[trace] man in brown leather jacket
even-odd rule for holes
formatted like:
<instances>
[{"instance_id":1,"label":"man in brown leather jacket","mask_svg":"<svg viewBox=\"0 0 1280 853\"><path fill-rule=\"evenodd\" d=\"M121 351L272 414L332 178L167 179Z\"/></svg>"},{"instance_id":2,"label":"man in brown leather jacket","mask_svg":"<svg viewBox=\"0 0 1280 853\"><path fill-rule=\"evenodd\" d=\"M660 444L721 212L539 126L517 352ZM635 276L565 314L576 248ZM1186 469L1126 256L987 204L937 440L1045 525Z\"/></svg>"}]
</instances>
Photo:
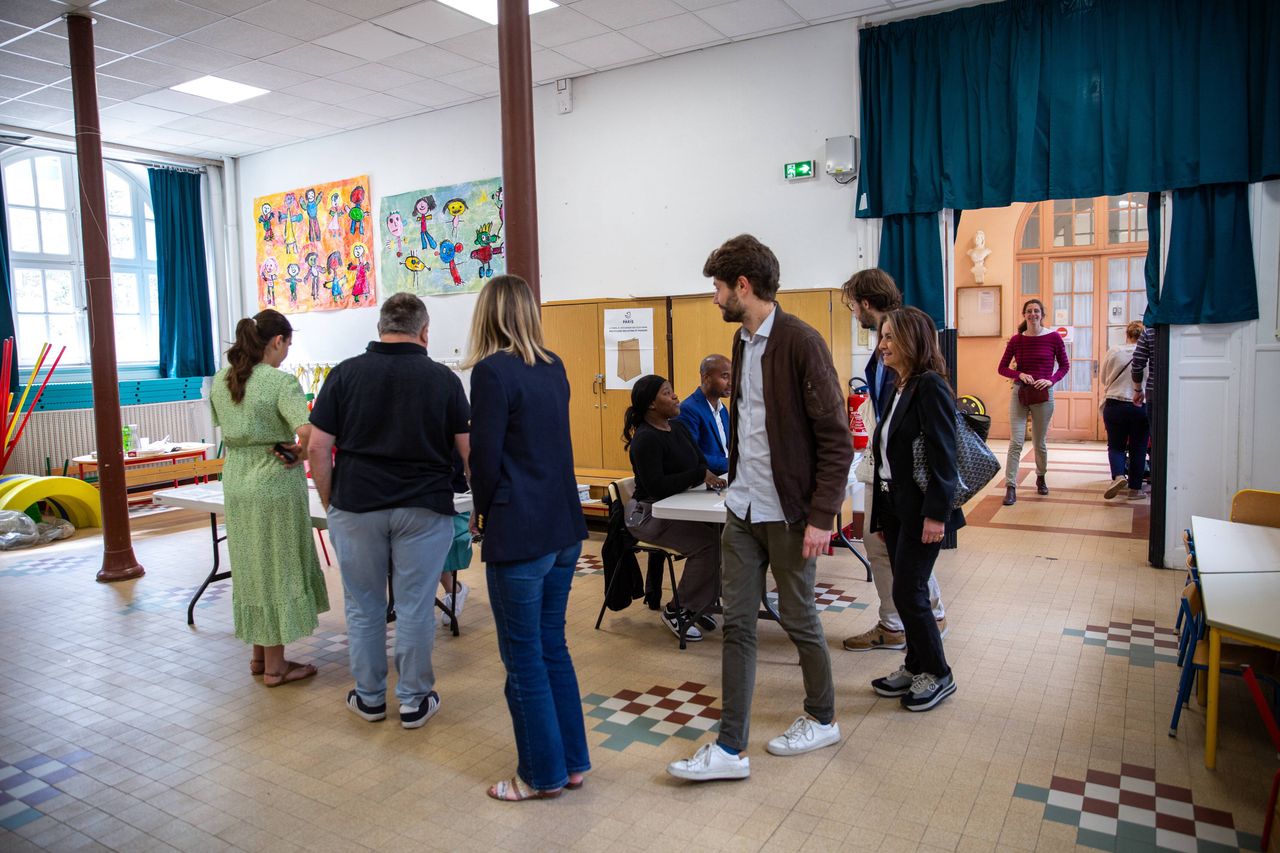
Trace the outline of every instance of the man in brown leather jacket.
<instances>
[{"instance_id":1,"label":"man in brown leather jacket","mask_svg":"<svg viewBox=\"0 0 1280 853\"><path fill-rule=\"evenodd\" d=\"M798 651L805 688L804 714L766 746L775 755L795 755L837 743L841 737L835 719L834 692L829 655L814 599L816 558L829 542L834 517L841 507L853 454L842 393L827 345L817 331L783 311L775 301L780 269L774 252L750 235L739 235L712 252L702 271L715 282L715 301L727 323L742 323L733 340L733 368L726 526L723 535L722 596L725 616L722 664L723 711L718 741L704 745L692 757L669 764L670 775L695 781L749 776L749 760L745 755L756 666L757 610L770 568L778 589L780 622Z\"/></svg>"}]
</instances>

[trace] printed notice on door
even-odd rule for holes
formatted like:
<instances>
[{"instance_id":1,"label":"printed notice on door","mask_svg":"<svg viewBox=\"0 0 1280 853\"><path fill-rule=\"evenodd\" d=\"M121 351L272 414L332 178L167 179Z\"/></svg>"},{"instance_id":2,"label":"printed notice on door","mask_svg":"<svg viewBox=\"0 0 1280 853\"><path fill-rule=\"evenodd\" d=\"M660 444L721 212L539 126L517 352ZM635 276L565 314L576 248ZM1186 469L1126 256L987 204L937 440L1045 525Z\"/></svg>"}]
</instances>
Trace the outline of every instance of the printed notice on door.
<instances>
[{"instance_id":1,"label":"printed notice on door","mask_svg":"<svg viewBox=\"0 0 1280 853\"><path fill-rule=\"evenodd\" d=\"M604 311L605 359L605 387L609 390L630 390L637 378L654 372L654 343L653 308L639 309L609 309Z\"/></svg>"}]
</instances>

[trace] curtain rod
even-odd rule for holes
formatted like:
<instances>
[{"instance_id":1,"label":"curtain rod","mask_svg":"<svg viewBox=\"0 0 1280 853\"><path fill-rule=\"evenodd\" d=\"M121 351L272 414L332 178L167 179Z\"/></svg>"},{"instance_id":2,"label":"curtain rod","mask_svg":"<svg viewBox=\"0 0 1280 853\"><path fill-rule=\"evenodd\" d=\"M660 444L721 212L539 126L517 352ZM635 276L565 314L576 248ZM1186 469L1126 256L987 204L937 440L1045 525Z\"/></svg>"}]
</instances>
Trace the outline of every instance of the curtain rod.
<instances>
[{"instance_id":1,"label":"curtain rod","mask_svg":"<svg viewBox=\"0 0 1280 853\"><path fill-rule=\"evenodd\" d=\"M103 155L105 159L121 162L170 167L187 167L201 172L207 166L221 167L223 163L217 160L192 156L168 153L155 150L109 142L104 140L102 144L104 149L140 155L142 156L131 159ZM0 123L0 134L15 134L32 138L38 138L67 143L74 146L76 140L73 136ZM70 150L52 148L23 140L15 139L7 139L0 137L0 143L65 153L74 153L74 147Z\"/></svg>"}]
</instances>

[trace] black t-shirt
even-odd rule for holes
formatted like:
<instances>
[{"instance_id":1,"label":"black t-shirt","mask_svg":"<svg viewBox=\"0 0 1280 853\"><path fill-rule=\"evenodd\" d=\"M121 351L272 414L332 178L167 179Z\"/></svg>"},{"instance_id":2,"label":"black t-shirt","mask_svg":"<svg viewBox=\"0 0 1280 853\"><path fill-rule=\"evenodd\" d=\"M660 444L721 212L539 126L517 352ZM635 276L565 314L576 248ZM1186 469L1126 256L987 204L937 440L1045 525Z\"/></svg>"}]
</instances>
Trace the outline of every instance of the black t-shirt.
<instances>
[{"instance_id":1,"label":"black t-shirt","mask_svg":"<svg viewBox=\"0 0 1280 853\"><path fill-rule=\"evenodd\" d=\"M337 451L330 504L344 511L362 512L401 507L423 507L445 514L453 515L454 435L469 433L470 409L459 378L450 369L430 359L424 347L409 343L374 342L369 343L366 353L343 361L328 374L309 419L315 427L335 436Z\"/></svg>"},{"instance_id":2,"label":"black t-shirt","mask_svg":"<svg viewBox=\"0 0 1280 853\"><path fill-rule=\"evenodd\" d=\"M677 421L670 421L671 431L657 429L646 422L639 425L632 439L629 452L635 479L634 499L639 502L655 502L679 493L704 482L707 468L705 459L683 424Z\"/></svg>"}]
</instances>

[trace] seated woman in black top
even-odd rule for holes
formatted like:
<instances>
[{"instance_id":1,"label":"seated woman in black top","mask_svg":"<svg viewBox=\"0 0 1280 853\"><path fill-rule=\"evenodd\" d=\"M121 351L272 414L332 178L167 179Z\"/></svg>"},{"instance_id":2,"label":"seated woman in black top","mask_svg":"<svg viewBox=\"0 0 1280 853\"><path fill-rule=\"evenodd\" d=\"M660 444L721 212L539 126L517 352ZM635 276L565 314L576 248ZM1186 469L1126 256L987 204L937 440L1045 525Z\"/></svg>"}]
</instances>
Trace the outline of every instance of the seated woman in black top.
<instances>
[{"instance_id":1,"label":"seated woman in black top","mask_svg":"<svg viewBox=\"0 0 1280 853\"><path fill-rule=\"evenodd\" d=\"M678 597L688 625L691 614L699 614L715 601L719 551L719 535L715 525L699 522L658 519L650 511L653 503L702 484L718 489L725 488L725 481L707 470L706 460L683 424L672 420L680 414L680 401L669 383L661 376L647 375L637 380L632 389L632 399L624 420L623 441L629 452L635 479L634 497L626 508L626 523L629 531L639 540L666 546L687 556L678 588ZM679 636L680 622L673 603L668 603L661 613L664 623ZM701 640L702 634L696 624L686 627L685 639L691 641ZM706 628L715 628L715 620L704 613L696 622Z\"/></svg>"}]
</instances>

